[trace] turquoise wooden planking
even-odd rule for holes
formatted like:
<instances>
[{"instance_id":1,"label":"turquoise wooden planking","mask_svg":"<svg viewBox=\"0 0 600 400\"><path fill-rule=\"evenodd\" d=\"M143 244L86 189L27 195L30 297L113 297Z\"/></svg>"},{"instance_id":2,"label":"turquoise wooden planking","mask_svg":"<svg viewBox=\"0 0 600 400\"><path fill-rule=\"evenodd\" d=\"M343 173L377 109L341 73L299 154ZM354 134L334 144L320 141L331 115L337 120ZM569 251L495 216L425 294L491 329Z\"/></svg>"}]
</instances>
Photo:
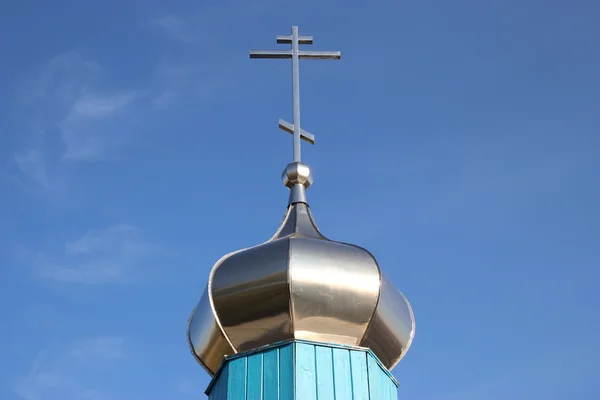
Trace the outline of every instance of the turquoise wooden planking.
<instances>
[{"instance_id":1,"label":"turquoise wooden planking","mask_svg":"<svg viewBox=\"0 0 600 400\"><path fill-rule=\"evenodd\" d=\"M248 356L248 365L247 400L263 400L263 353L256 353Z\"/></svg>"},{"instance_id":2,"label":"turquoise wooden planking","mask_svg":"<svg viewBox=\"0 0 600 400\"><path fill-rule=\"evenodd\" d=\"M339 348L332 348L333 358L333 366L335 398L340 400L343 399L353 399L353 387L350 360L350 350Z\"/></svg>"},{"instance_id":3,"label":"turquoise wooden planking","mask_svg":"<svg viewBox=\"0 0 600 400\"><path fill-rule=\"evenodd\" d=\"M383 370L375 357L370 356L367 361L369 380L369 392L372 399L393 400L397 400L397 387L396 382L392 381L384 369ZM393 384L394 390L390 392L390 384Z\"/></svg>"},{"instance_id":4,"label":"turquoise wooden planking","mask_svg":"<svg viewBox=\"0 0 600 400\"><path fill-rule=\"evenodd\" d=\"M370 400L369 391L369 387L367 363L367 353L364 352L350 351L353 395L353 400Z\"/></svg>"},{"instance_id":5,"label":"turquoise wooden planking","mask_svg":"<svg viewBox=\"0 0 600 400\"><path fill-rule=\"evenodd\" d=\"M296 397L305 400L317 400L317 384L315 354L315 345L308 343L299 342L295 344L295 365Z\"/></svg>"},{"instance_id":6,"label":"turquoise wooden planking","mask_svg":"<svg viewBox=\"0 0 600 400\"><path fill-rule=\"evenodd\" d=\"M294 397L290 397L294 392L294 344L291 343L279 348L279 385L280 399L285 399L286 393L289 399Z\"/></svg>"},{"instance_id":7,"label":"turquoise wooden planking","mask_svg":"<svg viewBox=\"0 0 600 400\"><path fill-rule=\"evenodd\" d=\"M367 357L368 380L369 384L369 391L370 399L379 399L384 400L383 393L383 388L381 384L380 376L378 373L379 368L375 360L371 357Z\"/></svg>"},{"instance_id":8,"label":"turquoise wooden planking","mask_svg":"<svg viewBox=\"0 0 600 400\"><path fill-rule=\"evenodd\" d=\"M223 380L220 382L217 400L226 400L227 395L228 379L229 381L228 373L229 365L226 365L225 368Z\"/></svg>"},{"instance_id":9,"label":"turquoise wooden planking","mask_svg":"<svg viewBox=\"0 0 600 400\"><path fill-rule=\"evenodd\" d=\"M212 400L226 400L226 392L228 384L228 365L225 365L222 370L220 375L210 394L209 399Z\"/></svg>"},{"instance_id":10,"label":"turquoise wooden planking","mask_svg":"<svg viewBox=\"0 0 600 400\"><path fill-rule=\"evenodd\" d=\"M227 400L246 400L247 386L247 375L246 373L247 357L239 358L231 360L228 365L229 369L229 373L227 387Z\"/></svg>"},{"instance_id":11,"label":"turquoise wooden planking","mask_svg":"<svg viewBox=\"0 0 600 400\"><path fill-rule=\"evenodd\" d=\"M214 377L206 392L211 400L397 400L397 383L391 374L368 349L296 340L290 340L245 353L236 354L227 358Z\"/></svg>"},{"instance_id":12,"label":"turquoise wooden planking","mask_svg":"<svg viewBox=\"0 0 600 400\"><path fill-rule=\"evenodd\" d=\"M320 400L335 400L334 387L333 360L332 347L319 346L315 346L316 371L317 383L317 398Z\"/></svg>"},{"instance_id":13,"label":"turquoise wooden planking","mask_svg":"<svg viewBox=\"0 0 600 400\"><path fill-rule=\"evenodd\" d=\"M264 400L279 400L279 348L271 348L273 349L266 350L264 354L264 395L263 393Z\"/></svg>"},{"instance_id":14,"label":"turquoise wooden planking","mask_svg":"<svg viewBox=\"0 0 600 400\"><path fill-rule=\"evenodd\" d=\"M393 381L389 379L388 379L384 381L387 388L388 398L391 400L397 400L398 396L397 395L397 387Z\"/></svg>"}]
</instances>

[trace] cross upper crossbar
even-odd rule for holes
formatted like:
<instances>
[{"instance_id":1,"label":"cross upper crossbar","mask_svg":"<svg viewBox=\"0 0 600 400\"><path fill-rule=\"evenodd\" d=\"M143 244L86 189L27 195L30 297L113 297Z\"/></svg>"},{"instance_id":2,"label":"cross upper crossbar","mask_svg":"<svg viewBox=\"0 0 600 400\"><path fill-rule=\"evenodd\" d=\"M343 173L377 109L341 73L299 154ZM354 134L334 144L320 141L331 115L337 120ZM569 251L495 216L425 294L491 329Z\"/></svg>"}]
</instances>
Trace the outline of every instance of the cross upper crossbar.
<instances>
[{"instance_id":1,"label":"cross upper crossbar","mask_svg":"<svg viewBox=\"0 0 600 400\"><path fill-rule=\"evenodd\" d=\"M292 44L293 37L291 34L290 36L278 35L277 38L277 43L280 44ZM313 37L311 36L299 36L298 39L298 44L313 44Z\"/></svg>"},{"instance_id":2,"label":"cross upper crossbar","mask_svg":"<svg viewBox=\"0 0 600 400\"><path fill-rule=\"evenodd\" d=\"M303 51L299 50L299 44L313 44L313 36L299 36L297 26L293 26L291 35L281 35L277 36L277 43L282 44L291 44L291 50L274 51L250 50L250 58L277 59L292 59L292 81L293 103L293 125L280 119L279 124L280 129L293 134L293 158L294 162L301 162L301 140L305 140L309 143L314 144L314 136L300 128L300 107L299 84L299 59L340 59L342 54L338 51Z\"/></svg>"},{"instance_id":3,"label":"cross upper crossbar","mask_svg":"<svg viewBox=\"0 0 600 400\"><path fill-rule=\"evenodd\" d=\"M341 59L341 52L337 51L298 51L298 59ZM250 51L250 58L292 58L292 50L284 51L255 51Z\"/></svg>"}]
</instances>

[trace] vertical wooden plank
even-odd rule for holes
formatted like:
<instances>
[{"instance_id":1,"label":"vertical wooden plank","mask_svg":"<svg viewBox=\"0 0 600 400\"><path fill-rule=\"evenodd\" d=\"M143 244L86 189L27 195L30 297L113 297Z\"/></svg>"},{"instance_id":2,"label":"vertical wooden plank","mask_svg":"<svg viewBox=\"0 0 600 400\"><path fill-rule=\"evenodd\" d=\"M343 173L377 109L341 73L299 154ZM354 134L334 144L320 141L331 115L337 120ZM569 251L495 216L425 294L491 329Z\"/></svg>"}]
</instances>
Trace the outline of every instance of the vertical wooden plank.
<instances>
[{"instance_id":1,"label":"vertical wooden plank","mask_svg":"<svg viewBox=\"0 0 600 400\"><path fill-rule=\"evenodd\" d=\"M222 382L224 371L224 369L222 369L219 374L217 380L213 386L211 393L211 400L219 400L220 396L219 395L219 391L221 384L222 386Z\"/></svg>"},{"instance_id":2,"label":"vertical wooden plank","mask_svg":"<svg viewBox=\"0 0 600 400\"><path fill-rule=\"evenodd\" d=\"M344 399L353 400L352 387L352 380L350 362L350 350L338 348L333 348L333 369L334 379L335 399L340 400Z\"/></svg>"},{"instance_id":3,"label":"vertical wooden plank","mask_svg":"<svg viewBox=\"0 0 600 400\"><path fill-rule=\"evenodd\" d=\"M350 351L351 368L353 397L352 400L369 400L369 388L367 362L367 354L363 351Z\"/></svg>"},{"instance_id":4,"label":"vertical wooden plank","mask_svg":"<svg viewBox=\"0 0 600 400\"><path fill-rule=\"evenodd\" d=\"M367 364L369 379L369 389L370 399L383 399L388 400L383 397L386 392L383 392L381 376L380 375L382 372L377 363L371 355L367 353Z\"/></svg>"},{"instance_id":5,"label":"vertical wooden plank","mask_svg":"<svg viewBox=\"0 0 600 400\"><path fill-rule=\"evenodd\" d=\"M369 357L371 358L374 364L372 370L373 368L373 372L370 371L370 374L376 374L380 396L381 396L382 400L389 400L388 398L388 394L387 389L385 384L384 375L385 375L381 369L381 367L377 364L376 360L371 357L373 356Z\"/></svg>"},{"instance_id":6,"label":"vertical wooden plank","mask_svg":"<svg viewBox=\"0 0 600 400\"><path fill-rule=\"evenodd\" d=\"M219 395L218 400L226 400L227 398L227 389L229 382L229 364L228 364L224 366L222 375L220 380L219 391Z\"/></svg>"},{"instance_id":7,"label":"vertical wooden plank","mask_svg":"<svg viewBox=\"0 0 600 400\"><path fill-rule=\"evenodd\" d=\"M222 368L216 383L211 394L214 394L214 398L213 396L212 399L217 400L224 400L226 399L228 379L228 363Z\"/></svg>"},{"instance_id":8,"label":"vertical wooden plank","mask_svg":"<svg viewBox=\"0 0 600 400\"><path fill-rule=\"evenodd\" d=\"M294 384L293 380L294 366L293 344L291 343L279 348L279 379L280 383L279 388L279 399L281 400L294 399Z\"/></svg>"},{"instance_id":9,"label":"vertical wooden plank","mask_svg":"<svg viewBox=\"0 0 600 400\"><path fill-rule=\"evenodd\" d=\"M385 400L391 400L390 397L390 392L388 391L388 387L389 377L384 371L378 363L377 367L380 385L382 396Z\"/></svg>"},{"instance_id":10,"label":"vertical wooden plank","mask_svg":"<svg viewBox=\"0 0 600 400\"><path fill-rule=\"evenodd\" d=\"M389 395L389 399L392 400L398 400L397 388L393 381L388 377L386 375L387 380L387 384Z\"/></svg>"},{"instance_id":11,"label":"vertical wooden plank","mask_svg":"<svg viewBox=\"0 0 600 400\"><path fill-rule=\"evenodd\" d=\"M227 391L227 400L246 400L247 366L247 357L240 357L230 361L228 366L229 368Z\"/></svg>"},{"instance_id":12,"label":"vertical wooden plank","mask_svg":"<svg viewBox=\"0 0 600 400\"><path fill-rule=\"evenodd\" d=\"M262 352L257 354L253 354L248 357L248 387L247 400L262 400L263 392L263 356Z\"/></svg>"},{"instance_id":13,"label":"vertical wooden plank","mask_svg":"<svg viewBox=\"0 0 600 400\"><path fill-rule=\"evenodd\" d=\"M263 361L264 369L264 400L279 400L279 369L278 348L275 348L265 351Z\"/></svg>"},{"instance_id":14,"label":"vertical wooden plank","mask_svg":"<svg viewBox=\"0 0 600 400\"><path fill-rule=\"evenodd\" d=\"M317 382L315 372L315 350L313 345L302 343L295 343L296 349L296 362L295 369L296 387L295 386L296 393L295 399L308 400L317 400L316 387ZM289 400L287 399L280 399L283 400Z\"/></svg>"},{"instance_id":15,"label":"vertical wooden plank","mask_svg":"<svg viewBox=\"0 0 600 400\"><path fill-rule=\"evenodd\" d=\"M316 366L317 392L317 398L320 400L335 400L334 389L333 363L332 356L332 347L315 346Z\"/></svg>"},{"instance_id":16,"label":"vertical wooden plank","mask_svg":"<svg viewBox=\"0 0 600 400\"><path fill-rule=\"evenodd\" d=\"M378 368L378 373L382 395L383 399L389 400L389 393L387 385L389 378L385 372L383 370L379 364L377 364Z\"/></svg>"}]
</instances>

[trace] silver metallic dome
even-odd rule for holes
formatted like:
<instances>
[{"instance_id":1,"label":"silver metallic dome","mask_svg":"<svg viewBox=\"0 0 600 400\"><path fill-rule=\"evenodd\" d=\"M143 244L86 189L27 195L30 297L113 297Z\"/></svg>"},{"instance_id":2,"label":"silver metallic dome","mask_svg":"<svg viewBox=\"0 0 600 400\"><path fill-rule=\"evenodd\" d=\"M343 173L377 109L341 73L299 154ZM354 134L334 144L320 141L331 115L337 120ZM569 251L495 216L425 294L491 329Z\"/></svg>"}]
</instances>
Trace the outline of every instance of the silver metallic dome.
<instances>
[{"instance_id":1,"label":"silver metallic dome","mask_svg":"<svg viewBox=\"0 0 600 400\"><path fill-rule=\"evenodd\" d=\"M276 234L268 241L260 245L228 254L220 259L212 268L206 289L188 322L188 340L195 357L212 376L225 356L292 338L344 345L369 347L388 369L392 369L409 349L415 333L415 321L410 304L382 273L374 256L362 247L329 240L320 233L305 202L293 200L297 198L305 199L304 190L310 182L309 173L302 165L285 169L283 179L291 190L290 205ZM290 185L294 177L302 183Z\"/></svg>"}]
</instances>

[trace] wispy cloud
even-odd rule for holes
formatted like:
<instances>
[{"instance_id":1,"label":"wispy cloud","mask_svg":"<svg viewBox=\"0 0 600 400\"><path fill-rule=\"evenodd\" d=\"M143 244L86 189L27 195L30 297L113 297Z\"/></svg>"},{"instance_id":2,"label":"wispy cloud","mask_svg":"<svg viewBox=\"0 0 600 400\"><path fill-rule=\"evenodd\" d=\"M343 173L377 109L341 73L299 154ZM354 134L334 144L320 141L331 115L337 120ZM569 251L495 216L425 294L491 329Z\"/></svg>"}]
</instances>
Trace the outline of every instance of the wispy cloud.
<instances>
[{"instance_id":1,"label":"wispy cloud","mask_svg":"<svg viewBox=\"0 0 600 400\"><path fill-rule=\"evenodd\" d=\"M82 95L75 100L64 120L59 123L62 138L66 146L66 151L62 158L67 160L90 161L101 158L107 151L124 143L127 139L126 132L115 130L116 125L110 123L112 119L128 109L142 95L137 91L118 91L106 95L87 93Z\"/></svg>"},{"instance_id":2,"label":"wispy cloud","mask_svg":"<svg viewBox=\"0 0 600 400\"><path fill-rule=\"evenodd\" d=\"M127 92L122 92L104 96L96 94L85 94L76 100L71 109L68 119L96 119L106 117L131 104L137 96L136 92L129 91Z\"/></svg>"},{"instance_id":3,"label":"wispy cloud","mask_svg":"<svg viewBox=\"0 0 600 400\"><path fill-rule=\"evenodd\" d=\"M59 282L85 284L114 284L133 283L146 276L138 268L143 261L147 260L148 256L156 251L155 247L147 240L139 229L130 225L121 224L112 226L102 230L90 230L79 239L72 241L67 241L61 251L53 252L23 250L20 255L21 261L27 264L38 278Z\"/></svg>"},{"instance_id":4,"label":"wispy cloud","mask_svg":"<svg viewBox=\"0 0 600 400\"><path fill-rule=\"evenodd\" d=\"M107 398L97 386L98 379L90 379L90 376L98 376L95 370L99 363L109 369L125 361L124 339L117 336L95 337L62 346L50 346L42 350L37 354L27 375L16 382L13 391L21 398L25 400L40 400L50 398L70 399L99 400Z\"/></svg>"},{"instance_id":5,"label":"wispy cloud","mask_svg":"<svg viewBox=\"0 0 600 400\"><path fill-rule=\"evenodd\" d=\"M71 51L53 57L25 75L17 84L16 95L18 102L22 108L24 132L20 146L13 151L12 163L14 176L9 177L23 186L31 186L38 191L48 192L57 188L64 189L69 188L66 180L74 163L105 161L113 159L116 152L125 148L143 128L138 116L151 110L165 110L182 101L213 101L224 93L231 94L229 87L237 85L234 63L217 60L207 61L199 55L190 57L189 53L164 56L155 68L150 67L146 76L141 76L142 86L134 88L119 82L118 71L106 68L101 62L76 51ZM185 42L197 42L202 37L196 25L174 15L164 15L143 23L146 29L158 30L175 39Z\"/></svg>"},{"instance_id":6,"label":"wispy cloud","mask_svg":"<svg viewBox=\"0 0 600 400\"><path fill-rule=\"evenodd\" d=\"M117 336L104 336L89 339L76 343L72 346L69 353L72 358L81 364L85 364L91 361L97 366L98 361L116 361L125 359L124 342L124 338Z\"/></svg>"},{"instance_id":7,"label":"wispy cloud","mask_svg":"<svg viewBox=\"0 0 600 400\"><path fill-rule=\"evenodd\" d=\"M38 185L44 189L49 189L52 187L52 183L48 176L46 161L38 148L30 148L14 153L14 160L19 170L32 180L37 185Z\"/></svg>"},{"instance_id":8,"label":"wispy cloud","mask_svg":"<svg viewBox=\"0 0 600 400\"><path fill-rule=\"evenodd\" d=\"M14 165L24 179L43 189L51 190L57 181L50 176L50 170L58 171L66 169L65 161L95 161L106 158L112 150L126 143L131 136L126 123L137 102L144 97L141 91L128 88L124 89L108 82L107 72L96 60L91 60L76 52L69 52L50 59L20 82L16 90L18 100L24 111L24 125L32 129L24 145L14 153Z\"/></svg>"},{"instance_id":9,"label":"wispy cloud","mask_svg":"<svg viewBox=\"0 0 600 400\"><path fill-rule=\"evenodd\" d=\"M197 42L201 39L201 35L196 31L194 29L192 25L182 19L172 15L166 15L147 21L142 25L154 28L158 28L163 32L167 34L174 39L186 42Z\"/></svg>"},{"instance_id":10,"label":"wispy cloud","mask_svg":"<svg viewBox=\"0 0 600 400\"><path fill-rule=\"evenodd\" d=\"M50 113L54 111L53 105L59 110L55 110L60 114L63 108L91 87L100 82L105 72L101 65L97 62L86 58L78 52L72 51L55 56L41 65L25 77L16 89L18 98L21 104L38 109L37 115ZM42 103L50 107L39 110L39 105Z\"/></svg>"}]
</instances>

